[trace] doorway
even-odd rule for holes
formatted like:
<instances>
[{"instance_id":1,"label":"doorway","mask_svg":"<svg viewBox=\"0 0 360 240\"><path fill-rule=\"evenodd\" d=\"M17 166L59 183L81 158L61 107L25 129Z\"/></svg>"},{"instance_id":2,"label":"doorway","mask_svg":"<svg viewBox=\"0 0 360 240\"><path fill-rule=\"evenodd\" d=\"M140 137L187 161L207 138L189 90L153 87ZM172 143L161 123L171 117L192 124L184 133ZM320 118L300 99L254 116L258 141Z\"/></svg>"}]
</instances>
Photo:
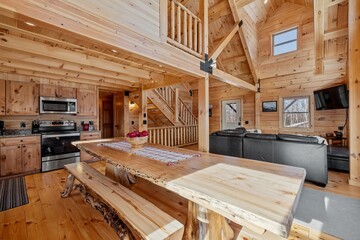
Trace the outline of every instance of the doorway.
<instances>
[{"instance_id":1,"label":"doorway","mask_svg":"<svg viewBox=\"0 0 360 240\"><path fill-rule=\"evenodd\" d=\"M221 124L221 128L222 130L227 129L234 129L238 127L241 127L242 113L241 105L241 101L242 100L239 99L235 100L226 100L222 101L222 105Z\"/></svg>"},{"instance_id":2,"label":"doorway","mask_svg":"<svg viewBox=\"0 0 360 240\"><path fill-rule=\"evenodd\" d=\"M105 92L99 92L99 118L100 128L102 132L102 138L110 138L114 137L113 128L114 123L113 118L114 120L113 113L113 93Z\"/></svg>"}]
</instances>

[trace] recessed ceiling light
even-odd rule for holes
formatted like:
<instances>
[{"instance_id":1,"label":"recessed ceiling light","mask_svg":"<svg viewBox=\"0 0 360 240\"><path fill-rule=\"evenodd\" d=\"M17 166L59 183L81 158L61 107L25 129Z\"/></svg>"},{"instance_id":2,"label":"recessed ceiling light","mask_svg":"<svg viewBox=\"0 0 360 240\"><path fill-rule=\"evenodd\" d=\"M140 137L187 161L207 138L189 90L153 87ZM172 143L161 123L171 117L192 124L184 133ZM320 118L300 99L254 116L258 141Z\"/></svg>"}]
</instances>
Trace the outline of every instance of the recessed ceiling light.
<instances>
[{"instance_id":1,"label":"recessed ceiling light","mask_svg":"<svg viewBox=\"0 0 360 240\"><path fill-rule=\"evenodd\" d=\"M111 51L115 53L117 53L117 50L113 49Z\"/></svg>"},{"instance_id":2,"label":"recessed ceiling light","mask_svg":"<svg viewBox=\"0 0 360 240\"><path fill-rule=\"evenodd\" d=\"M30 26L37 26L33 23L29 22L26 22L24 23Z\"/></svg>"},{"instance_id":3,"label":"recessed ceiling light","mask_svg":"<svg viewBox=\"0 0 360 240\"><path fill-rule=\"evenodd\" d=\"M264 0L264 4L266 4L268 1L269 0Z\"/></svg>"}]
</instances>

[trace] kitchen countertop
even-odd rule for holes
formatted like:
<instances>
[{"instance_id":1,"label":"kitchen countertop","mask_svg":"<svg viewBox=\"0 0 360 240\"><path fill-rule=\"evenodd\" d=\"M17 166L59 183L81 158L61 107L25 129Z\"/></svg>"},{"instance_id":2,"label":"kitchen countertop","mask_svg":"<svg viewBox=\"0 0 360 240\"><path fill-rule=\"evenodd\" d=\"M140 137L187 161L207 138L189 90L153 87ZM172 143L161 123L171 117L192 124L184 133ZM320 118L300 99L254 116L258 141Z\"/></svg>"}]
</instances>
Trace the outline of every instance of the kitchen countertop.
<instances>
[{"instance_id":1,"label":"kitchen countertop","mask_svg":"<svg viewBox=\"0 0 360 240\"><path fill-rule=\"evenodd\" d=\"M0 138L9 138L20 137L37 136L41 136L41 134L39 133L32 133L31 129L13 129L9 130L6 130L4 134L5 135L0 135Z\"/></svg>"}]
</instances>

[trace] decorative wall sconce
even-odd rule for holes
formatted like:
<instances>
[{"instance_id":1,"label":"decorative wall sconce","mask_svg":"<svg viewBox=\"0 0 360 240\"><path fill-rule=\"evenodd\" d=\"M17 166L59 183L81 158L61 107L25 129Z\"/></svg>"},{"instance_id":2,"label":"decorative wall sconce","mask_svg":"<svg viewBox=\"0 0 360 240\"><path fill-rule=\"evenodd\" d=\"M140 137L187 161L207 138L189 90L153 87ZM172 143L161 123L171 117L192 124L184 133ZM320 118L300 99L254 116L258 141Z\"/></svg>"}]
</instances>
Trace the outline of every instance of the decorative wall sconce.
<instances>
[{"instance_id":1,"label":"decorative wall sconce","mask_svg":"<svg viewBox=\"0 0 360 240\"><path fill-rule=\"evenodd\" d=\"M211 104L209 104L209 117L213 116L212 115L212 111L213 105Z\"/></svg>"}]
</instances>

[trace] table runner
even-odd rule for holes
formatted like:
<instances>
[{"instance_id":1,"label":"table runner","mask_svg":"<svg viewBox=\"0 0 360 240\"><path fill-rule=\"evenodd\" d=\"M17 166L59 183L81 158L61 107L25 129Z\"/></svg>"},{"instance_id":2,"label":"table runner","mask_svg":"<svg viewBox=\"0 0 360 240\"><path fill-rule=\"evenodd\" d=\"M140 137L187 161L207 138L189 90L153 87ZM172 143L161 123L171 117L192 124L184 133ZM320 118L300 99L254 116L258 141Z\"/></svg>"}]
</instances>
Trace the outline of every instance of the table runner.
<instances>
[{"instance_id":1,"label":"table runner","mask_svg":"<svg viewBox=\"0 0 360 240\"><path fill-rule=\"evenodd\" d=\"M99 145L108 147L122 151L131 153L140 156L163 162L169 164L171 164L194 157L199 157L202 155L198 154L184 154L171 151L163 150L157 148L151 147L144 147L139 149L133 150L132 151L131 145L130 143L123 141L119 141L121 142L101 143L97 145Z\"/></svg>"}]
</instances>

